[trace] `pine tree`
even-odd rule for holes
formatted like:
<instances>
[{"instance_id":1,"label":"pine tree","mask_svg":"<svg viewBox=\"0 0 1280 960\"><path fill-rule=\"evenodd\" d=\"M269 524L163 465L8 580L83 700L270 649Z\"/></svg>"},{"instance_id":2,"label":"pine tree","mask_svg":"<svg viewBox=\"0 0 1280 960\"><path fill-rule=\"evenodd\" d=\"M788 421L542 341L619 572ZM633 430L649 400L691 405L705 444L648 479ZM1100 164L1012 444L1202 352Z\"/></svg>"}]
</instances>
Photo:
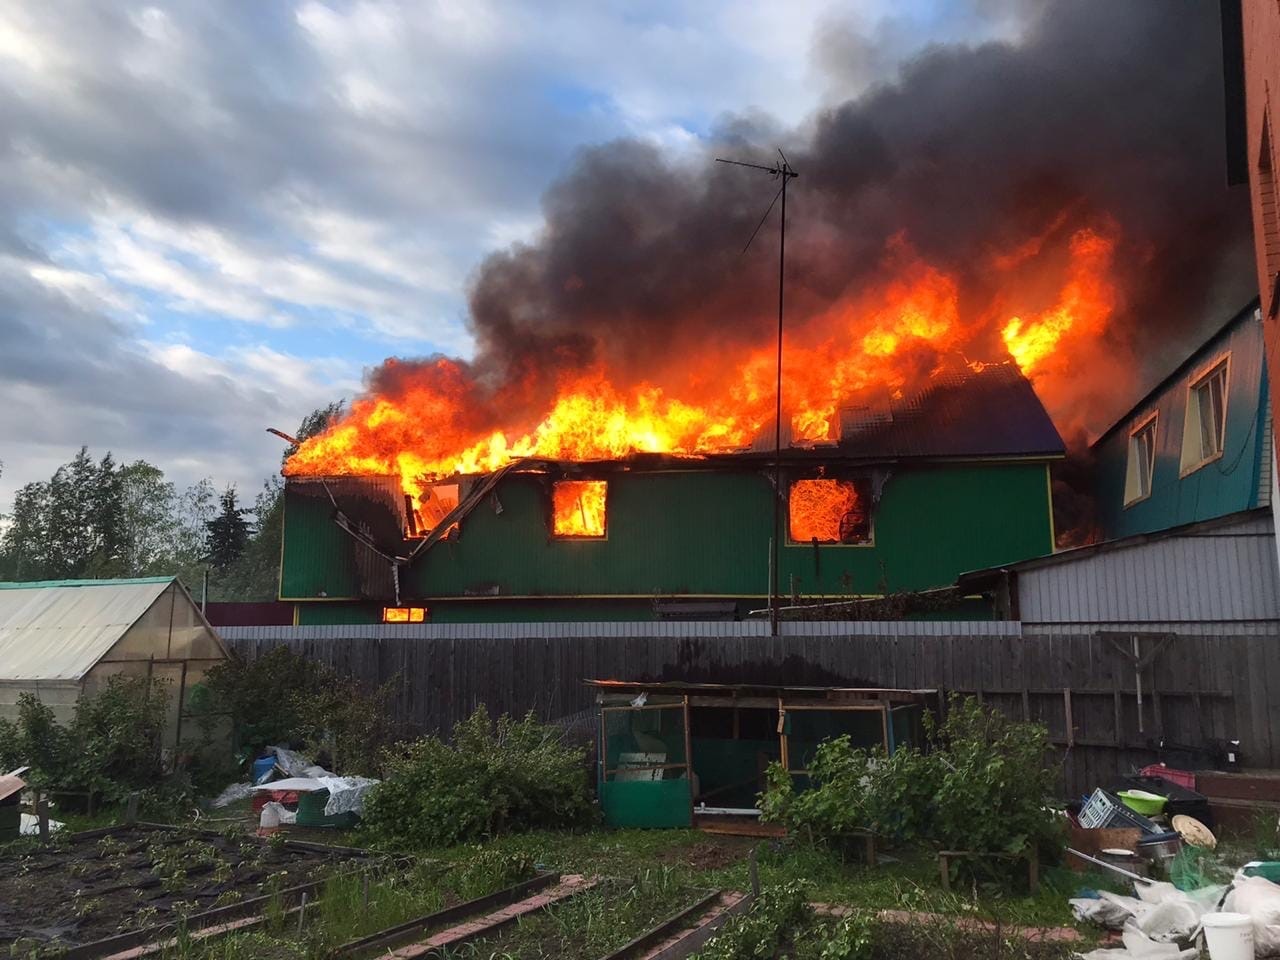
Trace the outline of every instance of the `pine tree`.
<instances>
[{"instance_id":1,"label":"pine tree","mask_svg":"<svg viewBox=\"0 0 1280 960\"><path fill-rule=\"evenodd\" d=\"M50 576L46 532L49 492L48 483L34 482L25 485L16 492L11 512L6 515L7 524L0 542L0 580L40 580Z\"/></svg>"},{"instance_id":2,"label":"pine tree","mask_svg":"<svg viewBox=\"0 0 1280 960\"><path fill-rule=\"evenodd\" d=\"M207 523L206 553L211 563L218 568L224 568L237 560L243 553L252 533L251 526L244 516L248 511L238 506L235 488L233 483L227 487L220 498L220 513Z\"/></svg>"}]
</instances>

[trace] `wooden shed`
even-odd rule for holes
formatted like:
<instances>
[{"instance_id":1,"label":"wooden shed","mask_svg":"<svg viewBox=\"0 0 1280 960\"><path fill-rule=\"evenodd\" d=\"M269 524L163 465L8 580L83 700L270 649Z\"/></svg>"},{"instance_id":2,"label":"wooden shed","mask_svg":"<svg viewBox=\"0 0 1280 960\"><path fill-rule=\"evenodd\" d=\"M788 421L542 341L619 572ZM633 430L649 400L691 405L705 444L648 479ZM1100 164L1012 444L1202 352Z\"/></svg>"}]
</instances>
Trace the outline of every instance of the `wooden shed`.
<instances>
[{"instance_id":1,"label":"wooden shed","mask_svg":"<svg viewBox=\"0 0 1280 960\"><path fill-rule=\"evenodd\" d=\"M163 746L175 749L183 738L183 720L189 694L208 669L227 658L226 649L180 582L172 577L134 579L53 581L22 583L0 582L0 717L16 719L19 696L29 692L53 709L59 723L70 723L79 697L97 691L111 675L149 676L169 681L169 717Z\"/></svg>"}]
</instances>

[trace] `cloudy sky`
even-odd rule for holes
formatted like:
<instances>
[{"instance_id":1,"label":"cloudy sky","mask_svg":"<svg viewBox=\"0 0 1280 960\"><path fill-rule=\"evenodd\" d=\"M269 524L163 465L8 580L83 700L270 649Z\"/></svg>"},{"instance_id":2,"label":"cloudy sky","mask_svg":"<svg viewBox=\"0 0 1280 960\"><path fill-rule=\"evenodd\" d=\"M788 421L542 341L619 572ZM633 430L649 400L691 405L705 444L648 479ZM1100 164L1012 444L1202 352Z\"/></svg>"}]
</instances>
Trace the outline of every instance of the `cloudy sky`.
<instances>
[{"instance_id":1,"label":"cloudy sky","mask_svg":"<svg viewBox=\"0 0 1280 960\"><path fill-rule=\"evenodd\" d=\"M45 477L79 447L151 460L182 485L204 475L251 490L278 465L280 446L263 428L291 429L313 407L359 392L363 371L390 355L469 354L465 298L469 277L486 253L538 235L541 195L582 147L630 135L676 152L691 149L734 114L800 125L815 109L892 76L897 64L929 42L969 42L1017 36L1017 6L998 0L828 0L614 3L597 0L525 2L180 2L165 4L0 0L0 477L0 511L20 484Z\"/></svg>"}]
</instances>

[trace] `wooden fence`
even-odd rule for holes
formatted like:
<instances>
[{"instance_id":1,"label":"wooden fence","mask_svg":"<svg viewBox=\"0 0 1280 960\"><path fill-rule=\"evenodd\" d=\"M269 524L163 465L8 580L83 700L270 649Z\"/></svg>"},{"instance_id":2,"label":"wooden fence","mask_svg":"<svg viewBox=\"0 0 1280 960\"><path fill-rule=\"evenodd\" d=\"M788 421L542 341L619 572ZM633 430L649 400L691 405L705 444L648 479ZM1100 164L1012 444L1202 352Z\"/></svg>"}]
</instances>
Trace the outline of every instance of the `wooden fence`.
<instances>
[{"instance_id":1,"label":"wooden fence","mask_svg":"<svg viewBox=\"0 0 1280 960\"><path fill-rule=\"evenodd\" d=\"M493 712L534 713L549 720L590 710L594 698L582 681L594 678L926 688L976 696L1013 716L1044 722L1062 756L1064 791L1077 795L1121 772L1157 760L1162 739L1176 762L1207 764L1207 757L1186 756L1181 748L1210 749L1222 741L1237 740L1248 767L1280 767L1280 636L1142 636L1135 658L1132 635L1054 636L657 636L434 638L398 636L306 639L303 630L267 638L264 631L226 630L228 645L250 659L281 643L372 685L393 684L392 715L400 733L445 731L483 702Z\"/></svg>"}]
</instances>

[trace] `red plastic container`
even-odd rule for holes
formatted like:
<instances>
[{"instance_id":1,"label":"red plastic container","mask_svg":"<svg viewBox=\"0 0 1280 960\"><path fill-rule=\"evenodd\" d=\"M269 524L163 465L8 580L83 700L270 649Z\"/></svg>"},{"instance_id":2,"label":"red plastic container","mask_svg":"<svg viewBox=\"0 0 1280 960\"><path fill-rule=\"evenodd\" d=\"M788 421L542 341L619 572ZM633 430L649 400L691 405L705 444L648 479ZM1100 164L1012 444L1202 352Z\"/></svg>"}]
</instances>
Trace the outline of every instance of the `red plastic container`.
<instances>
[{"instance_id":1,"label":"red plastic container","mask_svg":"<svg viewBox=\"0 0 1280 960\"><path fill-rule=\"evenodd\" d=\"M1154 764L1140 769L1140 775L1145 776L1157 777L1190 790L1196 790L1196 777L1194 773L1175 769L1162 764Z\"/></svg>"}]
</instances>

